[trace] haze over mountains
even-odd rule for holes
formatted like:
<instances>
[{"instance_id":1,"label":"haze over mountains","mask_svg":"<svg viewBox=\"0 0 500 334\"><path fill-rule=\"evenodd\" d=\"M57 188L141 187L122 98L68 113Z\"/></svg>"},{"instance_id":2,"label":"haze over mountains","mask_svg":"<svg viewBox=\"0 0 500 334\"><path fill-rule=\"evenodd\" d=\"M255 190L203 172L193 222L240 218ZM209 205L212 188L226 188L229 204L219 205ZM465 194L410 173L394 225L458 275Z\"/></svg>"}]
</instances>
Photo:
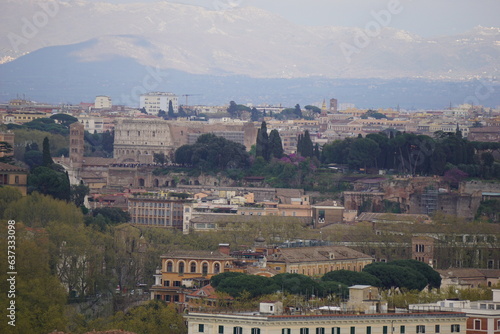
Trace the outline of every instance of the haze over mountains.
<instances>
[{"instance_id":1,"label":"haze over mountains","mask_svg":"<svg viewBox=\"0 0 500 334\"><path fill-rule=\"evenodd\" d=\"M372 14L371 26L381 28L365 35L367 39L358 39L363 30L358 28L301 26L274 14L253 7L244 7L215 11L201 7L163 2L126 4L92 3L82 1L60 2L40 5L41 1L22 1L2 3L0 30L6 32L0 39L0 73L1 101L10 98L17 93L39 99L75 102L101 94L110 95L124 103L134 103L136 93L144 86L143 79L153 72L164 73L153 82L154 90L168 90L178 93L202 93L198 103L227 103L227 98L250 102L292 103L304 101L310 103L330 97L343 97L345 102L362 103L363 94L351 92L346 87L354 85L366 91L364 103L391 103L417 107L424 95L401 97L399 90L419 85L429 91L428 102L435 98L436 91L444 92L444 103L461 103L482 84L472 79L487 78L489 86L497 87L500 53L500 29L479 27L465 34L428 39L388 27L391 17ZM492 94L479 102L492 105L500 104L500 98ZM386 85L384 90L373 89L374 86ZM410 86L401 87L401 82L412 82ZM119 95L133 96L129 102Z\"/></svg>"}]
</instances>

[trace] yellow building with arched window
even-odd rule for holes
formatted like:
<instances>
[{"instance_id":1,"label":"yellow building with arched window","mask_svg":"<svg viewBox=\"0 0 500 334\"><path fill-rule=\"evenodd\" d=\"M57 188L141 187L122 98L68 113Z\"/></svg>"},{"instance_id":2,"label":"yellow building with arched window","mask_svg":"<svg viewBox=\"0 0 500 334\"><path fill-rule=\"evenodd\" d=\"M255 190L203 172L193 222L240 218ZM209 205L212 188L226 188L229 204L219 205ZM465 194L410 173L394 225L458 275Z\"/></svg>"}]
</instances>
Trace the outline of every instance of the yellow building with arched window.
<instances>
[{"instance_id":1,"label":"yellow building with arched window","mask_svg":"<svg viewBox=\"0 0 500 334\"><path fill-rule=\"evenodd\" d=\"M183 303L186 294L184 290L186 288L205 285L210 279L213 276L226 271L235 271L233 264L236 259L229 255L230 248L228 244L220 244L218 251L172 251L165 255L161 256L161 269L157 270L155 277L155 283L151 289L151 295L152 299L156 299L163 300L167 302L176 302Z\"/></svg>"}]
</instances>

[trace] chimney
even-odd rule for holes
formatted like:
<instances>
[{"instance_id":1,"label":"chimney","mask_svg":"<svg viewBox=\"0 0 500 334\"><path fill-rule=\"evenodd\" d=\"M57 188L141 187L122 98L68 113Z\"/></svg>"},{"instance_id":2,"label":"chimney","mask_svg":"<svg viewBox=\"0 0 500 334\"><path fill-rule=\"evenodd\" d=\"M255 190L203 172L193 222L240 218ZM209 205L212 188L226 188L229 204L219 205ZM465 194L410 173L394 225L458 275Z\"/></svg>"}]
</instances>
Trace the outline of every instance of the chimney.
<instances>
[{"instance_id":1,"label":"chimney","mask_svg":"<svg viewBox=\"0 0 500 334\"><path fill-rule=\"evenodd\" d=\"M230 245L226 243L220 243L219 246L219 252L223 254L229 255L230 253Z\"/></svg>"}]
</instances>

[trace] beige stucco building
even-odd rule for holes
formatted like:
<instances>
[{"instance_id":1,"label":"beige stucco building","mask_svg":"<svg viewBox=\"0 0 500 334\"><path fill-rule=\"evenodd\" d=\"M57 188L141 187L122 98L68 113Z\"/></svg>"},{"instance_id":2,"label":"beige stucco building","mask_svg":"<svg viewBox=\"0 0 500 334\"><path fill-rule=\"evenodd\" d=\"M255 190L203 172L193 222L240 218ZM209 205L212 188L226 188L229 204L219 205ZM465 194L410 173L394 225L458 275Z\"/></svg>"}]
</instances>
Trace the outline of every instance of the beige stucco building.
<instances>
[{"instance_id":1,"label":"beige stucco building","mask_svg":"<svg viewBox=\"0 0 500 334\"><path fill-rule=\"evenodd\" d=\"M185 291L185 288L192 287L197 280L202 287L207 284L211 277L220 273L227 271L233 267L234 258L229 255L229 244L220 244L218 251L195 251L173 250L169 252L165 255L161 256L161 269L157 270L155 277L155 283L151 288L151 299L162 300L168 302L174 302L181 303L185 302L185 295L193 291Z\"/></svg>"},{"instance_id":2,"label":"beige stucco building","mask_svg":"<svg viewBox=\"0 0 500 334\"><path fill-rule=\"evenodd\" d=\"M373 262L374 259L370 256L363 253L344 246L321 246L317 247L282 248L277 252L267 257L267 266L275 270L280 273L295 273L310 276L321 276L328 272L335 270L344 270L361 271L367 265Z\"/></svg>"},{"instance_id":3,"label":"beige stucco building","mask_svg":"<svg viewBox=\"0 0 500 334\"><path fill-rule=\"evenodd\" d=\"M275 314L274 307L267 310L268 313L224 314L215 314L191 312L185 316L188 323L188 334L317 334L436 334L465 333L466 323L465 314L456 312L417 313L350 314L305 315Z\"/></svg>"},{"instance_id":4,"label":"beige stucco building","mask_svg":"<svg viewBox=\"0 0 500 334\"><path fill-rule=\"evenodd\" d=\"M97 96L95 99L94 108L99 109L108 109L112 108L112 101L110 97L108 96L104 96L100 95L102 96Z\"/></svg>"},{"instance_id":5,"label":"beige stucco building","mask_svg":"<svg viewBox=\"0 0 500 334\"><path fill-rule=\"evenodd\" d=\"M28 170L20 167L0 162L0 187L5 186L9 186L19 190L23 196L27 194L27 180Z\"/></svg>"}]
</instances>

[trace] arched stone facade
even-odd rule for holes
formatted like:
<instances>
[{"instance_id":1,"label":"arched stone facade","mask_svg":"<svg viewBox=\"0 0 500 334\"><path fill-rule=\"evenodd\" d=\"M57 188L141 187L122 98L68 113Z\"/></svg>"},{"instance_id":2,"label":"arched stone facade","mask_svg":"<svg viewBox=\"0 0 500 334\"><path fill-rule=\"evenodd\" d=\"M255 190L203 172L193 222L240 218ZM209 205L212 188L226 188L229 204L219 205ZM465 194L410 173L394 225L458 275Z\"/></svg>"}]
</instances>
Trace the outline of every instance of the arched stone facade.
<instances>
[{"instance_id":1,"label":"arched stone facade","mask_svg":"<svg viewBox=\"0 0 500 334\"><path fill-rule=\"evenodd\" d=\"M237 124L226 124L222 123L210 124L203 122L198 122L168 121L156 119L152 120L148 119L119 119L115 127L114 152L114 158L119 162L129 161L132 159L137 162L146 163L152 163L154 154L163 153L171 162L175 150L180 146L193 143L200 134L209 133L215 133L228 139L232 140L237 135L238 140L250 150L251 146L256 143L258 124L250 122Z\"/></svg>"}]
</instances>

